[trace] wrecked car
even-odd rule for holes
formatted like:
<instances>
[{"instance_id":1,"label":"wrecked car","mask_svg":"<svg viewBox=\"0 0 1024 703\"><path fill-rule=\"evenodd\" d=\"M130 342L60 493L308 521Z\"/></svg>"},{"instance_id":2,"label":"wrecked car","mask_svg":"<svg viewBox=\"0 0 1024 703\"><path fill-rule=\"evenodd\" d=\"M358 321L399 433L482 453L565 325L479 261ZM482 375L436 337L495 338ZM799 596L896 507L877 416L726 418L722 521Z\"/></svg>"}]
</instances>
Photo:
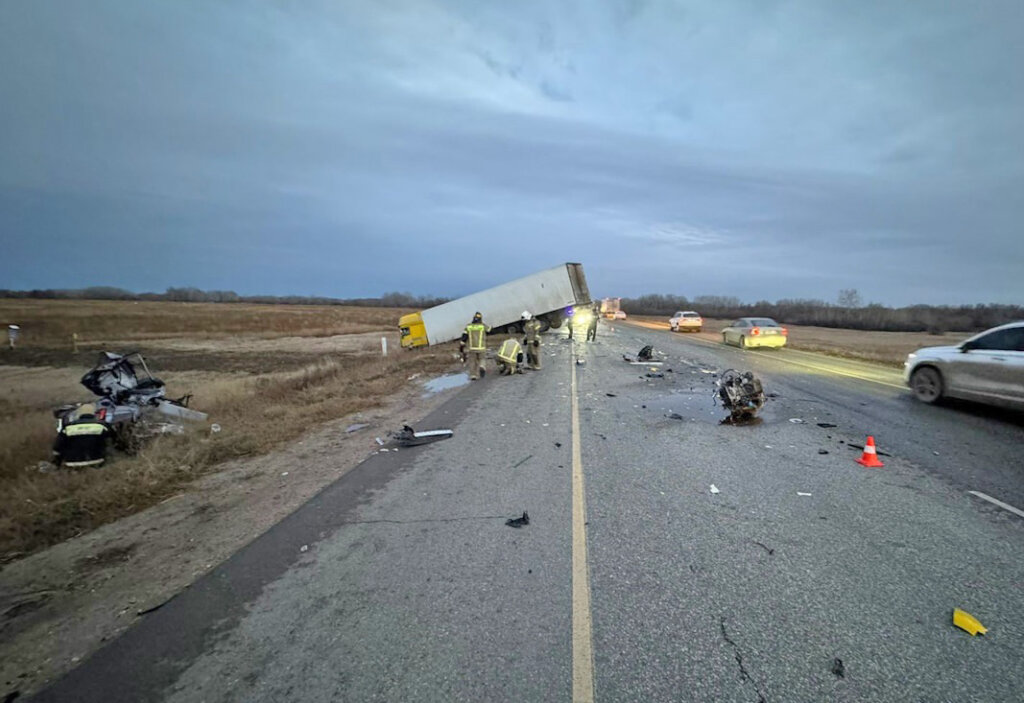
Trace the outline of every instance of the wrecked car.
<instances>
[{"instance_id":1,"label":"wrecked car","mask_svg":"<svg viewBox=\"0 0 1024 703\"><path fill-rule=\"evenodd\" d=\"M57 439L54 444L53 455L56 464L72 467L101 465L104 461L108 438L120 450L130 454L136 452L145 440L158 434L180 434L184 432L184 421L205 422L207 414L188 408L189 395L176 399L166 398L164 382L151 374L142 355L138 351L123 355L101 351L97 364L82 377L81 383L99 398L93 402L68 404L54 409L53 414L57 421Z\"/></svg>"},{"instance_id":2,"label":"wrecked car","mask_svg":"<svg viewBox=\"0 0 1024 703\"><path fill-rule=\"evenodd\" d=\"M760 380L749 371L745 372L740 372L734 369L729 369L723 372L719 380L716 394L725 409L729 411L730 415L729 419L734 422L752 419L766 402L766 397Z\"/></svg>"}]
</instances>

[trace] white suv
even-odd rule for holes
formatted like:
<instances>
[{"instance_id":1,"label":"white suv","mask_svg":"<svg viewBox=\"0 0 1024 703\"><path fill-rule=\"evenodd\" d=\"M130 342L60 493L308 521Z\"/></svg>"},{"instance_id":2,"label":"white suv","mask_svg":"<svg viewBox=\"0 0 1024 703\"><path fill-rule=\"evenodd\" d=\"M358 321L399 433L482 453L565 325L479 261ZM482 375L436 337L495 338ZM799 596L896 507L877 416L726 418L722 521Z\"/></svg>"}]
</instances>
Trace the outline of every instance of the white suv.
<instances>
[{"instance_id":1,"label":"white suv","mask_svg":"<svg viewBox=\"0 0 1024 703\"><path fill-rule=\"evenodd\" d=\"M702 332L703 319L697 312L691 311L681 311L676 313L669 321L672 332L685 331L689 331Z\"/></svg>"}]
</instances>

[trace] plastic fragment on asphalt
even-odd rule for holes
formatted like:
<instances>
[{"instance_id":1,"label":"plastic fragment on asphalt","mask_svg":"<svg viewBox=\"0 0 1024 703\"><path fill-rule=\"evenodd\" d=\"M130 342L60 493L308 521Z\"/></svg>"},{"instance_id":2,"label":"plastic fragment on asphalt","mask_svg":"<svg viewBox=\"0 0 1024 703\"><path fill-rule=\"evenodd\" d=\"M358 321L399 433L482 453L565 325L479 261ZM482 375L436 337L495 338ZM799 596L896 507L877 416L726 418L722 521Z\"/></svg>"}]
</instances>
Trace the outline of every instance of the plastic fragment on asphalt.
<instances>
[{"instance_id":1,"label":"plastic fragment on asphalt","mask_svg":"<svg viewBox=\"0 0 1024 703\"><path fill-rule=\"evenodd\" d=\"M805 424L805 420L804 420L800 418L791 418L790 417L789 422L795 424Z\"/></svg>"},{"instance_id":2,"label":"plastic fragment on asphalt","mask_svg":"<svg viewBox=\"0 0 1024 703\"><path fill-rule=\"evenodd\" d=\"M767 449L771 449L774 448L770 445L764 445L764 448Z\"/></svg>"},{"instance_id":3,"label":"plastic fragment on asphalt","mask_svg":"<svg viewBox=\"0 0 1024 703\"><path fill-rule=\"evenodd\" d=\"M684 417L678 413L674 412L669 412L665 417L675 420L684 420Z\"/></svg>"},{"instance_id":4,"label":"plastic fragment on asphalt","mask_svg":"<svg viewBox=\"0 0 1024 703\"><path fill-rule=\"evenodd\" d=\"M617 397L617 394L611 393L606 393L605 395L608 397Z\"/></svg>"},{"instance_id":5,"label":"plastic fragment on asphalt","mask_svg":"<svg viewBox=\"0 0 1024 703\"><path fill-rule=\"evenodd\" d=\"M365 423L357 423L350 425L345 429L346 433L352 433L365 428L369 425Z\"/></svg>"},{"instance_id":6,"label":"plastic fragment on asphalt","mask_svg":"<svg viewBox=\"0 0 1024 703\"><path fill-rule=\"evenodd\" d=\"M382 446L384 445L384 441L379 437L376 437L375 440L378 445Z\"/></svg>"},{"instance_id":7,"label":"plastic fragment on asphalt","mask_svg":"<svg viewBox=\"0 0 1024 703\"><path fill-rule=\"evenodd\" d=\"M710 493L713 494L719 494L720 490L713 484L711 484L710 487Z\"/></svg>"},{"instance_id":8,"label":"plastic fragment on asphalt","mask_svg":"<svg viewBox=\"0 0 1024 703\"><path fill-rule=\"evenodd\" d=\"M818 452L819 455L824 455L829 454L829 451L825 449L819 449Z\"/></svg>"},{"instance_id":9,"label":"plastic fragment on asphalt","mask_svg":"<svg viewBox=\"0 0 1024 703\"><path fill-rule=\"evenodd\" d=\"M525 510L520 518L511 518L505 521L505 525L510 527L517 528L517 529L529 524L530 520L528 514Z\"/></svg>"},{"instance_id":10,"label":"plastic fragment on asphalt","mask_svg":"<svg viewBox=\"0 0 1024 703\"><path fill-rule=\"evenodd\" d=\"M799 492L798 490L797 495L798 496L800 496L809 497L813 495L811 493L803 492Z\"/></svg>"},{"instance_id":11,"label":"plastic fragment on asphalt","mask_svg":"<svg viewBox=\"0 0 1024 703\"><path fill-rule=\"evenodd\" d=\"M302 545L300 548L300 552L304 552L303 553L308 551L308 545Z\"/></svg>"},{"instance_id":12,"label":"plastic fragment on asphalt","mask_svg":"<svg viewBox=\"0 0 1024 703\"><path fill-rule=\"evenodd\" d=\"M288 475L290 473L287 471L283 472L281 474L282 478L283 477Z\"/></svg>"},{"instance_id":13,"label":"plastic fragment on asphalt","mask_svg":"<svg viewBox=\"0 0 1024 703\"><path fill-rule=\"evenodd\" d=\"M984 627L974 616L958 608L954 608L953 613L953 624L957 627L967 632L973 636L980 634L984 635L989 629Z\"/></svg>"},{"instance_id":14,"label":"plastic fragment on asphalt","mask_svg":"<svg viewBox=\"0 0 1024 703\"><path fill-rule=\"evenodd\" d=\"M833 664L831 668L831 672L836 676L840 678L844 678L845 674L845 668L842 660L837 657L833 659Z\"/></svg>"},{"instance_id":15,"label":"plastic fragment on asphalt","mask_svg":"<svg viewBox=\"0 0 1024 703\"><path fill-rule=\"evenodd\" d=\"M816 426L823 428L835 428L838 426L837 425L833 423L821 422L816 424L818 425Z\"/></svg>"}]
</instances>

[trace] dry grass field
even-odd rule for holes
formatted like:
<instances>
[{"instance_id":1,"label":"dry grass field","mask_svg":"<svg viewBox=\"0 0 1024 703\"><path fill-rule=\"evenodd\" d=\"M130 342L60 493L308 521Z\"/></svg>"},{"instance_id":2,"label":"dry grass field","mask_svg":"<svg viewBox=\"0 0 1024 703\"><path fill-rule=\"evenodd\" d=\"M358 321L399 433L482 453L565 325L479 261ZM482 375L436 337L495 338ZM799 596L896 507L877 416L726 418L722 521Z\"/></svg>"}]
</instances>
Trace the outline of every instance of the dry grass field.
<instances>
[{"instance_id":1,"label":"dry grass field","mask_svg":"<svg viewBox=\"0 0 1024 703\"><path fill-rule=\"evenodd\" d=\"M409 376L440 371L453 366L452 349L444 348L405 352L399 349L395 323L404 310L315 306L0 300L0 322L20 324L24 332L15 350L0 350L0 561L8 561L152 505L229 458L259 455L299 436L317 424L375 406L406 384ZM115 456L102 469L40 472L39 462L48 459L54 433L51 408L66 402L88 400L91 394L78 383L100 349L123 352L138 349L145 353L152 372L165 381L169 397L193 393L192 407L205 411L223 430L212 434L207 423L184 436L164 436L149 444L137 457ZM380 336L388 337L391 354L381 358ZM79 353L71 351L71 332L79 334Z\"/></svg>"},{"instance_id":2,"label":"dry grass field","mask_svg":"<svg viewBox=\"0 0 1024 703\"><path fill-rule=\"evenodd\" d=\"M787 346L794 349L828 354L834 356L872 362L901 368L907 354L921 347L956 344L971 335L964 333L950 333L935 335L924 332L898 332L866 331L795 325L785 325L789 331ZM729 325L731 320L705 318L703 331L699 334L689 333L709 341L721 342L721 329ZM631 320L660 324L668 329L667 317L631 316Z\"/></svg>"}]
</instances>

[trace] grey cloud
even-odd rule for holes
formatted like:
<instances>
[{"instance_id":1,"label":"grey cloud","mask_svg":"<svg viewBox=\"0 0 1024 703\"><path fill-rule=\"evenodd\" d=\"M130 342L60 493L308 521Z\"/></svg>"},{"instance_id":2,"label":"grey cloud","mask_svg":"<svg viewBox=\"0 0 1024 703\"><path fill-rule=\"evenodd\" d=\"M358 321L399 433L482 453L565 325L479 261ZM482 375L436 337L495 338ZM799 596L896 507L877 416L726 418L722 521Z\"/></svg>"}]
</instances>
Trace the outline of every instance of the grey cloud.
<instances>
[{"instance_id":1,"label":"grey cloud","mask_svg":"<svg viewBox=\"0 0 1024 703\"><path fill-rule=\"evenodd\" d=\"M109 284L140 288L188 285L248 292L370 295L393 289L455 295L564 260L583 260L597 294L629 295L652 291L738 295L745 298L832 297L839 288L858 287L866 299L895 303L1024 299L1020 190L1024 184L1020 48L1008 40L1024 23L1012 4L960 8L945 14L885 3L837 7L814 3L693 3L683 12L664 2L486 5L476 3L321 5L95 3L88 10L42 1L0 6L0 61L16 69L0 74L0 133L15 136L0 141L0 277L6 285L33 287ZM121 254L126 266L109 268L96 240ZM743 276L722 276L725 261Z\"/></svg>"}]
</instances>

